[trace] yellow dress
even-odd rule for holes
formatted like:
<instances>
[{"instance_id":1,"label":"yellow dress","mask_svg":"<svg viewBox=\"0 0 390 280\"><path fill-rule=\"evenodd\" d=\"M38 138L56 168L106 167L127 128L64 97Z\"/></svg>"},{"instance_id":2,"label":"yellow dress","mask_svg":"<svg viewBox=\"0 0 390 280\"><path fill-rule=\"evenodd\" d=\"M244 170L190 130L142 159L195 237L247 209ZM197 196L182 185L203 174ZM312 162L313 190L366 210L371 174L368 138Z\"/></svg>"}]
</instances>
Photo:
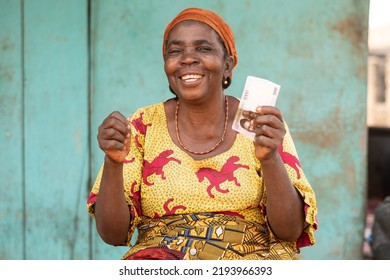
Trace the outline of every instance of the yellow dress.
<instances>
[{"instance_id":1,"label":"yellow dress","mask_svg":"<svg viewBox=\"0 0 390 280\"><path fill-rule=\"evenodd\" d=\"M317 209L315 195L300 166L295 147L287 126L283 146L279 150L292 183L302 196L305 204L306 226L297 242L289 242L276 239L267 223L266 208L266 187L263 182L261 164L254 154L254 146L252 140L238 133L230 150L207 159L195 160L173 143L168 131L164 105L160 103L139 109L129 118L133 137L131 143L130 152L125 161L123 173L124 183L124 192L132 217L132 223L126 244L130 249L121 259L127 259L135 256L140 259L150 258L207 259L294 259L299 252L300 247L314 245L314 232L317 228ZM98 197L102 168L97 177L87 202L87 208L91 216L94 216L94 204ZM137 227L139 236L135 245L131 244L131 237Z\"/></svg>"}]
</instances>

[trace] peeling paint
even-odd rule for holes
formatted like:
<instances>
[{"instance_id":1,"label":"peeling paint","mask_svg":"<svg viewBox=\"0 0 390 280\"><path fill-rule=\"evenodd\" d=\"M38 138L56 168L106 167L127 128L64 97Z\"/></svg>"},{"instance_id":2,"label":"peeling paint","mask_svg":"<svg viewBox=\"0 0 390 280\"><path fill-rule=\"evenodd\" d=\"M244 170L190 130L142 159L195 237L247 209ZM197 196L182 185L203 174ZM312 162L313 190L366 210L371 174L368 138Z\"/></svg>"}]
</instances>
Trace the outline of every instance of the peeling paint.
<instances>
[{"instance_id":1,"label":"peeling paint","mask_svg":"<svg viewBox=\"0 0 390 280\"><path fill-rule=\"evenodd\" d=\"M15 46L10 39L9 35L5 36L2 40L0 46L1 44L1 49L3 52L10 51L14 50L15 48Z\"/></svg>"},{"instance_id":2,"label":"peeling paint","mask_svg":"<svg viewBox=\"0 0 390 280\"><path fill-rule=\"evenodd\" d=\"M349 40L354 50L360 53L364 51L364 44L366 44L366 40L367 36L366 34L367 30L367 25L363 24L364 20L361 16L351 16L338 22L331 26L332 29L340 33L341 35Z\"/></svg>"},{"instance_id":3,"label":"peeling paint","mask_svg":"<svg viewBox=\"0 0 390 280\"><path fill-rule=\"evenodd\" d=\"M3 81L12 82L13 80L13 76L12 71L13 71L12 67L7 67L0 65L0 82L1 80Z\"/></svg>"},{"instance_id":4,"label":"peeling paint","mask_svg":"<svg viewBox=\"0 0 390 280\"><path fill-rule=\"evenodd\" d=\"M367 73L367 65L361 65L357 68L356 73L357 77L366 79Z\"/></svg>"}]
</instances>

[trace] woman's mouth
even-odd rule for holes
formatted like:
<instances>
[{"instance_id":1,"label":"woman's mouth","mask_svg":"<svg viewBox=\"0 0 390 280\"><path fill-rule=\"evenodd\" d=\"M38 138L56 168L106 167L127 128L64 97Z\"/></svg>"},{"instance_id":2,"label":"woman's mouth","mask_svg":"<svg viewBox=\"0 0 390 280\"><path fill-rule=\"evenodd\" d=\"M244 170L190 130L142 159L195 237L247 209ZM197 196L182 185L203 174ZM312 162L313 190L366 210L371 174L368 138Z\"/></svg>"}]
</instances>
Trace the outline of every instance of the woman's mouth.
<instances>
[{"instance_id":1,"label":"woman's mouth","mask_svg":"<svg viewBox=\"0 0 390 280\"><path fill-rule=\"evenodd\" d=\"M201 79L204 76L197 74L189 74L182 76L181 79L182 80L186 82L192 83L190 82L195 82Z\"/></svg>"}]
</instances>

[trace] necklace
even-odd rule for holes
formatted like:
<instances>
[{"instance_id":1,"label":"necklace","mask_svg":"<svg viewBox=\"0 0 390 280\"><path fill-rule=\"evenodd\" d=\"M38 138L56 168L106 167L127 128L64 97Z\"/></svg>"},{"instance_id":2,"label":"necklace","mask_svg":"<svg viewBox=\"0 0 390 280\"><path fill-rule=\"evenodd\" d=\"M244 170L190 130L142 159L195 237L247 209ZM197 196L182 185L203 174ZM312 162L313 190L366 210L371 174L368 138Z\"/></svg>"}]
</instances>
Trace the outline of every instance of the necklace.
<instances>
[{"instance_id":1,"label":"necklace","mask_svg":"<svg viewBox=\"0 0 390 280\"><path fill-rule=\"evenodd\" d=\"M226 103L225 111L225 115L224 130L222 136L222 137L213 147L206 151L202 152L196 152L191 150L185 146L182 142L179 134L178 119L179 104L179 100L177 101L175 115L175 121L176 133L177 139L181 147L188 152L194 154L198 155L202 155L207 154L215 150L223 141L226 133L228 120L228 98L229 97L225 96L225 105Z\"/></svg>"}]
</instances>

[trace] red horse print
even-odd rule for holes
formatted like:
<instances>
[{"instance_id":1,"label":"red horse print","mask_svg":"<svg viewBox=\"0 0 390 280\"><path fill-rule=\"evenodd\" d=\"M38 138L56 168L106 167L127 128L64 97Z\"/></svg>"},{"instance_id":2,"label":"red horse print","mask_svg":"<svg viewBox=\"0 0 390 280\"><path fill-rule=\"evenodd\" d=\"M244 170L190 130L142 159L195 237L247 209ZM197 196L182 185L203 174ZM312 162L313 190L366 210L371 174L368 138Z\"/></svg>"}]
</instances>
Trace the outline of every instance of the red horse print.
<instances>
[{"instance_id":1,"label":"red horse print","mask_svg":"<svg viewBox=\"0 0 390 280\"><path fill-rule=\"evenodd\" d=\"M169 156L173 154L173 150L167 150L162 152L150 163L146 160L144 160L143 182L148 186L152 186L154 184L150 182L149 183L147 179L151 174L161 175L161 177L164 181L166 179L165 175L163 171L163 167L169 163L171 161L177 162L177 163L181 164L181 161L175 158Z\"/></svg>"},{"instance_id":2,"label":"red horse print","mask_svg":"<svg viewBox=\"0 0 390 280\"><path fill-rule=\"evenodd\" d=\"M206 177L210 183L210 184L207 188L208 195L212 198L214 198L214 196L211 192L214 187L216 191L222 193L226 193L230 191L227 189L221 189L220 183L221 184L226 181L233 181L236 186L241 186L237 179L234 175L234 171L239 168L243 168L250 169L247 165L238 164L234 163L239 160L239 156L231 156L222 167L220 171L210 168L201 168L196 172L199 182L203 182Z\"/></svg>"},{"instance_id":3,"label":"red horse print","mask_svg":"<svg viewBox=\"0 0 390 280\"><path fill-rule=\"evenodd\" d=\"M171 215L175 215L177 210L181 209L184 210L187 208L183 205L181 205L173 206L170 210L169 205L172 201L173 203L174 198L170 198L164 203L163 208L165 211L165 212L164 216ZM155 212L154 217L154 218L158 218L160 217L157 212L156 214Z\"/></svg>"},{"instance_id":4,"label":"red horse print","mask_svg":"<svg viewBox=\"0 0 390 280\"><path fill-rule=\"evenodd\" d=\"M95 203L98 197L98 195L92 192L91 191L88 197L87 202L88 204L92 204Z\"/></svg>"},{"instance_id":5,"label":"red horse print","mask_svg":"<svg viewBox=\"0 0 390 280\"><path fill-rule=\"evenodd\" d=\"M135 191L135 187L137 183L138 182L134 181L131 186L130 192L131 196L132 197L135 204L134 206L138 215L140 216L142 214L140 202L140 190Z\"/></svg>"},{"instance_id":6,"label":"red horse print","mask_svg":"<svg viewBox=\"0 0 390 280\"><path fill-rule=\"evenodd\" d=\"M297 175L297 179L300 179L301 175L298 167L301 167L298 158L290 153L286 152L283 151L283 144L282 144L278 147L278 151L284 163L288 165L296 171Z\"/></svg>"},{"instance_id":7,"label":"red horse print","mask_svg":"<svg viewBox=\"0 0 390 280\"><path fill-rule=\"evenodd\" d=\"M152 125L150 124L152 123L146 124L144 124L143 121L142 117L144 113L145 112L141 112L139 117L133 120L131 123L135 129L136 129L138 133L145 136L146 135L147 127ZM142 146L138 139L138 135L139 134L135 135L135 139L138 147L142 147Z\"/></svg>"}]
</instances>

